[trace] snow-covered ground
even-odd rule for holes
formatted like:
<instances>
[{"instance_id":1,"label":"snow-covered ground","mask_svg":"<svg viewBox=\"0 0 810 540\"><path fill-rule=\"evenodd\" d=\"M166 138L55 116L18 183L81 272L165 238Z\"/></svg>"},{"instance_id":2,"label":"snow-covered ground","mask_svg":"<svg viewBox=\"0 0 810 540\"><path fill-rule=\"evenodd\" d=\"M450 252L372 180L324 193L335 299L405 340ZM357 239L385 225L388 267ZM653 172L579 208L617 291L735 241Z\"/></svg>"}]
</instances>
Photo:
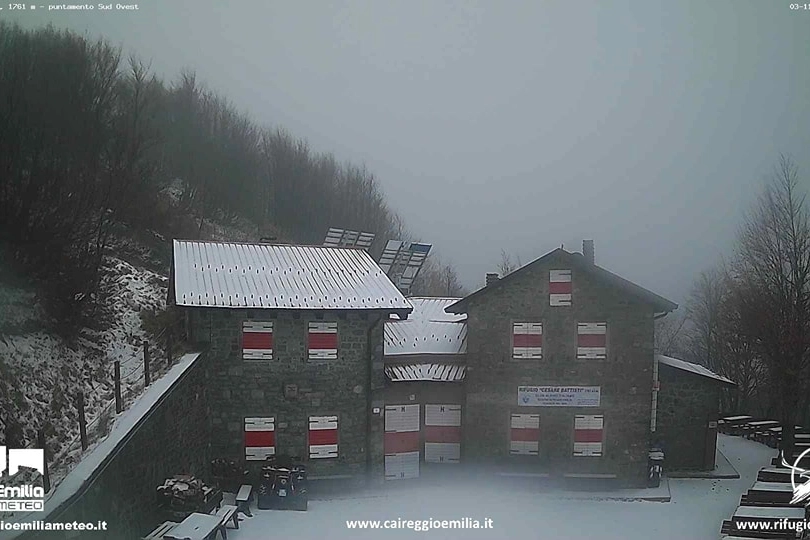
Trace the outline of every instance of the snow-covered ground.
<instances>
[{"instance_id":1,"label":"snow-covered ground","mask_svg":"<svg viewBox=\"0 0 810 540\"><path fill-rule=\"evenodd\" d=\"M395 490L382 496L324 501L310 501L308 512L253 510L254 517L241 521L239 530L229 530L228 537L233 540L263 540L267 538L323 539L433 538L450 539L508 539L597 538L601 540L699 540L719 538L720 523L731 516L742 494L750 488L759 468L768 464L775 451L763 445L739 438L719 435L719 447L740 474L740 478L732 480L702 479L670 479L671 503L606 501L567 497L565 492L528 493L524 490L516 491L496 490L478 482L443 486L416 486L412 489ZM492 520L492 529L435 529L417 532L412 529L359 530L347 528L346 520L461 520L465 517L482 523L488 518Z\"/></svg>"}]
</instances>

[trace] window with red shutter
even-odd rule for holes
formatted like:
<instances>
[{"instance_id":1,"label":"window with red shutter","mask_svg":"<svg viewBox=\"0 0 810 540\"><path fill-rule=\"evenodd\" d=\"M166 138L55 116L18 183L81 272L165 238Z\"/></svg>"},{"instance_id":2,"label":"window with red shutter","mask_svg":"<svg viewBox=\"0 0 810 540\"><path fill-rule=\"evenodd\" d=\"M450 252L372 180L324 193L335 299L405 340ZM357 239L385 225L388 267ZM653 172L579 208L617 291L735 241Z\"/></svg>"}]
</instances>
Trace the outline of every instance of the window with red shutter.
<instances>
[{"instance_id":1,"label":"window with red shutter","mask_svg":"<svg viewBox=\"0 0 810 540\"><path fill-rule=\"evenodd\" d=\"M514 322L512 329L512 359L537 359L542 358L542 344L543 332L542 323L538 322Z\"/></svg>"},{"instance_id":2,"label":"window with red shutter","mask_svg":"<svg viewBox=\"0 0 810 540\"><path fill-rule=\"evenodd\" d=\"M602 415L576 415L574 429L574 441L573 456L602 456L603 448L604 420Z\"/></svg>"},{"instance_id":3,"label":"window with red shutter","mask_svg":"<svg viewBox=\"0 0 810 540\"><path fill-rule=\"evenodd\" d=\"M246 359L261 360L273 358L273 321L264 322L256 321L244 321L242 325L242 358Z\"/></svg>"},{"instance_id":4,"label":"window with red shutter","mask_svg":"<svg viewBox=\"0 0 810 540\"><path fill-rule=\"evenodd\" d=\"M337 359L338 343L337 322L310 322L308 329L308 358L311 360L322 360Z\"/></svg>"},{"instance_id":5,"label":"window with red shutter","mask_svg":"<svg viewBox=\"0 0 810 540\"><path fill-rule=\"evenodd\" d=\"M578 323L577 350L577 359L606 359L607 333L607 325L603 322L595 322L593 323Z\"/></svg>"}]
</instances>

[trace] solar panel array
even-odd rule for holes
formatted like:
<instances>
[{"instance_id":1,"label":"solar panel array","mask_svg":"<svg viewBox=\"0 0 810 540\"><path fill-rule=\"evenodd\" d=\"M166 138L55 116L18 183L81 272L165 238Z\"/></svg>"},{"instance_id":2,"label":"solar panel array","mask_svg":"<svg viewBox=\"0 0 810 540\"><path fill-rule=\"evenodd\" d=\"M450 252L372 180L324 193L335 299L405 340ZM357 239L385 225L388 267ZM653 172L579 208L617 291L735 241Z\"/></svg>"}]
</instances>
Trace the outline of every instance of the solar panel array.
<instances>
[{"instance_id":1,"label":"solar panel array","mask_svg":"<svg viewBox=\"0 0 810 540\"><path fill-rule=\"evenodd\" d=\"M382 269L404 294L408 294L413 283L425 261L432 247L431 244L412 242L405 242L397 240L389 240L380 257L379 264Z\"/></svg>"},{"instance_id":2,"label":"solar panel array","mask_svg":"<svg viewBox=\"0 0 810 540\"><path fill-rule=\"evenodd\" d=\"M330 247L355 247L363 249L367 249L371 247L375 237L373 233L362 232L337 228L330 228L327 233L323 246Z\"/></svg>"}]
</instances>

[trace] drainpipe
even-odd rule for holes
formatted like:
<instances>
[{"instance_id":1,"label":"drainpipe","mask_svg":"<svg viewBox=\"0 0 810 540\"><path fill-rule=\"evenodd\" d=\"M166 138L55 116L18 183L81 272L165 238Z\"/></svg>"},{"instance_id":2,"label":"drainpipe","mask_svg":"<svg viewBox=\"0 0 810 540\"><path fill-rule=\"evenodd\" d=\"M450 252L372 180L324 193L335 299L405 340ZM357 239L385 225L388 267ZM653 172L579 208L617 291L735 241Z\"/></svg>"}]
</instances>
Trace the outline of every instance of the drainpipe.
<instances>
[{"instance_id":1,"label":"drainpipe","mask_svg":"<svg viewBox=\"0 0 810 540\"><path fill-rule=\"evenodd\" d=\"M372 343L372 336L375 330L378 326L387 316L381 314L377 319L369 328L367 335L367 348L369 356L366 366L366 442L365 446L366 450L366 482L371 483L372 463L372 452L371 448L372 430L372 414L373 402L372 385L373 365L376 353Z\"/></svg>"}]
</instances>

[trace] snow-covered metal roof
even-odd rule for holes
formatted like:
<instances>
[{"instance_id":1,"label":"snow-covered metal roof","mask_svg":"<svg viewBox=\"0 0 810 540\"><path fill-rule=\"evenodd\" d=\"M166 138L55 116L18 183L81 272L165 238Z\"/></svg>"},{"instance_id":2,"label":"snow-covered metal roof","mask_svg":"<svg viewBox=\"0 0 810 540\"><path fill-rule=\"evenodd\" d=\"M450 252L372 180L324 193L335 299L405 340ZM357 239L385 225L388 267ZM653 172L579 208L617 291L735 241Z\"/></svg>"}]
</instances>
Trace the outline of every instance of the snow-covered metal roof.
<instances>
[{"instance_id":1,"label":"snow-covered metal roof","mask_svg":"<svg viewBox=\"0 0 810 540\"><path fill-rule=\"evenodd\" d=\"M385 310L403 315L409 313L412 306L366 251L359 249L330 247L218 242L186 241L175 240L173 246L174 298L177 306L194 306L228 308L255 308L293 310Z\"/></svg>"},{"instance_id":2,"label":"snow-covered metal roof","mask_svg":"<svg viewBox=\"0 0 810 540\"><path fill-rule=\"evenodd\" d=\"M392 320L385 323L385 356L410 355L457 355L466 353L466 316L446 313L444 309L458 300L458 298L413 297L409 299L414 308L407 320Z\"/></svg>"},{"instance_id":3,"label":"snow-covered metal roof","mask_svg":"<svg viewBox=\"0 0 810 540\"><path fill-rule=\"evenodd\" d=\"M464 365L456 364L404 364L400 365L389 365L385 366L385 373L389 380L393 382L418 381L456 382L464 379L466 370Z\"/></svg>"},{"instance_id":4,"label":"snow-covered metal roof","mask_svg":"<svg viewBox=\"0 0 810 540\"><path fill-rule=\"evenodd\" d=\"M681 370L713 379L723 383L736 386L736 383L727 378L713 372L703 366L667 356L661 355L655 355L659 363Z\"/></svg>"}]
</instances>

